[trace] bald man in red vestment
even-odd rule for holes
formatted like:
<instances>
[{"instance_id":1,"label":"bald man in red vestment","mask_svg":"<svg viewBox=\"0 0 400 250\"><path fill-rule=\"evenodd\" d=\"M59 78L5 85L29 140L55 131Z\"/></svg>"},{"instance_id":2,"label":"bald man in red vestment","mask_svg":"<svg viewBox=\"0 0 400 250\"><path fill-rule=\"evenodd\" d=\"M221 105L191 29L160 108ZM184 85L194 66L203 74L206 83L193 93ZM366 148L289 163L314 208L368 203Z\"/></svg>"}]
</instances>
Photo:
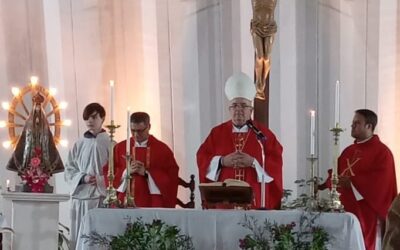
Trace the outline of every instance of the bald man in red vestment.
<instances>
[{"instance_id":1,"label":"bald man in red vestment","mask_svg":"<svg viewBox=\"0 0 400 250\"><path fill-rule=\"evenodd\" d=\"M373 111L365 109L360 109L355 112L351 128L351 135L355 140L354 144L350 145L343 151L338 160L339 186L340 199L346 211L355 214L359 220L362 228L365 244L367 250L374 250L376 246L376 238L380 236L381 231L384 227L384 222L391 204L397 194L397 189L395 176L395 168L393 156L390 150L385 144L381 142L378 136L374 134L374 130L377 124L377 116ZM322 188L328 185L324 184Z\"/></svg>"},{"instance_id":2,"label":"bald man in red vestment","mask_svg":"<svg viewBox=\"0 0 400 250\"><path fill-rule=\"evenodd\" d=\"M283 191L282 182L282 148L272 131L256 121L251 122L259 129L266 138L258 141L256 135L246 123L250 120L253 109L252 102L256 93L254 82L244 73L236 73L227 80L225 87L225 92L230 104L229 108L231 119L213 128L208 136L198 150L197 155L197 160L199 171L199 178L201 183L207 182L222 181L229 178L243 180L250 184L253 190L254 197L253 208L257 208L261 207L261 183L263 179L267 182L265 194L265 208L272 209L279 209ZM263 164L263 152L265 159L265 164ZM261 143L264 149L262 151Z\"/></svg>"},{"instance_id":3,"label":"bald man in red vestment","mask_svg":"<svg viewBox=\"0 0 400 250\"><path fill-rule=\"evenodd\" d=\"M178 187L178 174L179 168L174 157L173 153L167 145L148 133L151 127L149 114L142 112L136 112L131 115L130 119L132 136L130 140L131 169L130 170L132 177L130 190L137 207L175 207ZM120 202L124 201L125 195L127 188L126 173L126 140L115 145L114 150L114 170L115 174L114 185L117 189ZM104 171L108 171L107 166Z\"/></svg>"}]
</instances>

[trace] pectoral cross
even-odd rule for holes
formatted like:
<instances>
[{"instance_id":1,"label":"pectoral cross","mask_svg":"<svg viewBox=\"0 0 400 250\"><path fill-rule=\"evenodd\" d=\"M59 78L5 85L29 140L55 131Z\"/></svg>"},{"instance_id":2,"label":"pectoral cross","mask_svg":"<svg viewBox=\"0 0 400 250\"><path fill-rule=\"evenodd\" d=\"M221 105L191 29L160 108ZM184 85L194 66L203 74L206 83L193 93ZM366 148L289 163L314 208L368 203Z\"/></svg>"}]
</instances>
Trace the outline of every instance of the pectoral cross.
<instances>
[{"instance_id":1,"label":"pectoral cross","mask_svg":"<svg viewBox=\"0 0 400 250\"><path fill-rule=\"evenodd\" d=\"M237 152L240 151L242 151L243 148L245 143L245 139L244 134L246 133L235 133L235 137L234 141L235 149Z\"/></svg>"},{"instance_id":2,"label":"pectoral cross","mask_svg":"<svg viewBox=\"0 0 400 250\"><path fill-rule=\"evenodd\" d=\"M235 179L238 180L244 181L245 179L245 169L243 168L236 167L235 170Z\"/></svg>"}]
</instances>

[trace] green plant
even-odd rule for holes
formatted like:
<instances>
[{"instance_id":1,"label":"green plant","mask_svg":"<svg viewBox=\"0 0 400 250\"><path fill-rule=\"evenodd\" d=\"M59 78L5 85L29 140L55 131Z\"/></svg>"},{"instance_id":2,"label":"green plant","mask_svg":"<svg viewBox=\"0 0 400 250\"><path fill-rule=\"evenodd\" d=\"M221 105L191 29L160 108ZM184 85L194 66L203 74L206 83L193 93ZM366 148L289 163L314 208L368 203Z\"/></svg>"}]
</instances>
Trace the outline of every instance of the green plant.
<instances>
[{"instance_id":1,"label":"green plant","mask_svg":"<svg viewBox=\"0 0 400 250\"><path fill-rule=\"evenodd\" d=\"M267 218L261 226L255 218L251 216L250 217L245 215L244 221L239 224L251 231L251 233L246 235L243 239L239 239L239 246L241 249L254 250L326 250L329 242L329 234L322 228L315 225L315 219L320 215L315 213L303 213L300 219L299 225L297 228L295 222L288 224L278 224L275 222L270 222Z\"/></svg>"},{"instance_id":2,"label":"green plant","mask_svg":"<svg viewBox=\"0 0 400 250\"><path fill-rule=\"evenodd\" d=\"M312 212L312 211L325 212L333 211L330 207L330 202L328 199L322 198L317 195L313 197L308 193L301 193L296 199L292 200L289 199L293 192L293 191L288 189L284 189L282 200L281 208L282 210L293 209L299 209ZM319 184L322 180L322 178L313 177L315 178L308 180L302 179L294 181L298 186L298 187L303 189L311 185L315 185L315 190L317 190ZM316 202L316 207L311 207L309 206L310 202Z\"/></svg>"},{"instance_id":3,"label":"green plant","mask_svg":"<svg viewBox=\"0 0 400 250\"><path fill-rule=\"evenodd\" d=\"M61 223L59 223L58 238L58 250L61 250L70 249L70 241L68 235L69 237L70 230L69 228Z\"/></svg>"},{"instance_id":4,"label":"green plant","mask_svg":"<svg viewBox=\"0 0 400 250\"><path fill-rule=\"evenodd\" d=\"M111 235L101 235L96 232L93 232L89 235L85 235L81 236L85 239L85 243L89 242L90 245L94 245L106 247L113 250L189 250L194 249L191 237L180 233L180 229L176 226L171 226L160 220L153 220L152 223L144 223L140 217L135 222L131 224L131 218L129 218L124 234L115 236Z\"/></svg>"}]
</instances>

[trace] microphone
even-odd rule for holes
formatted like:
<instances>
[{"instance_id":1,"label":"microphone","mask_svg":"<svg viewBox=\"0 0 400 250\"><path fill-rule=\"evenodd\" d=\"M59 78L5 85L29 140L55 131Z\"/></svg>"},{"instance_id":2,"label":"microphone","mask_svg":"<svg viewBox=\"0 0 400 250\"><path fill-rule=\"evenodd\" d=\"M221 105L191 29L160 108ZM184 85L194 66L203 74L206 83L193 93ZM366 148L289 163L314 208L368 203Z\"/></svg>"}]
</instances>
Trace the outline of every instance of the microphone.
<instances>
[{"instance_id":1,"label":"microphone","mask_svg":"<svg viewBox=\"0 0 400 250\"><path fill-rule=\"evenodd\" d=\"M247 120L246 123L246 124L256 135L258 140L264 141L266 140L266 136L256 127L254 125L251 120Z\"/></svg>"}]
</instances>

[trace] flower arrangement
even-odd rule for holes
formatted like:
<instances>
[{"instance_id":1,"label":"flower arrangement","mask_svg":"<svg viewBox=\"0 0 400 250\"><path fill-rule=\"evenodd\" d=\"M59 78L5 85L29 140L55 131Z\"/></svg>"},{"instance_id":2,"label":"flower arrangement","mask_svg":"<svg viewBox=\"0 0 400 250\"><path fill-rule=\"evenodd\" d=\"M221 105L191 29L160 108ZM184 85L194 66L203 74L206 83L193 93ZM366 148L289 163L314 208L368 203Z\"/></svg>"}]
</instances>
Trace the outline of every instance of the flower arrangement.
<instances>
[{"instance_id":1,"label":"flower arrangement","mask_svg":"<svg viewBox=\"0 0 400 250\"><path fill-rule=\"evenodd\" d=\"M111 235L101 235L93 231L90 235L83 235L82 237L86 239L85 243L89 242L91 246L97 245L98 246L105 247L112 250L190 250L194 249L191 237L180 233L180 229L176 226L171 226L160 220L155 219L150 223L144 223L140 217L135 222L131 224L131 218L128 217L129 222L127 224L124 234L115 236Z\"/></svg>"},{"instance_id":2,"label":"flower arrangement","mask_svg":"<svg viewBox=\"0 0 400 250\"><path fill-rule=\"evenodd\" d=\"M329 234L321 227L315 225L315 220L320 214L303 213L300 219L299 227L297 227L295 222L288 224L282 224L280 225L275 222L271 223L267 218L262 225L259 225L257 220L253 217L245 215L244 222L239 224L250 230L252 232L246 235L243 239L239 239L239 246L241 249L252 250L310 250L326 250L329 242Z\"/></svg>"},{"instance_id":3,"label":"flower arrangement","mask_svg":"<svg viewBox=\"0 0 400 250\"><path fill-rule=\"evenodd\" d=\"M44 171L43 170L41 166L42 164L42 151L40 147L35 147L33 150L33 155L29 163L29 167L25 169L23 173L22 172L21 177L24 183L28 188L29 192L44 192L45 190L45 186L48 184L49 174Z\"/></svg>"}]
</instances>

